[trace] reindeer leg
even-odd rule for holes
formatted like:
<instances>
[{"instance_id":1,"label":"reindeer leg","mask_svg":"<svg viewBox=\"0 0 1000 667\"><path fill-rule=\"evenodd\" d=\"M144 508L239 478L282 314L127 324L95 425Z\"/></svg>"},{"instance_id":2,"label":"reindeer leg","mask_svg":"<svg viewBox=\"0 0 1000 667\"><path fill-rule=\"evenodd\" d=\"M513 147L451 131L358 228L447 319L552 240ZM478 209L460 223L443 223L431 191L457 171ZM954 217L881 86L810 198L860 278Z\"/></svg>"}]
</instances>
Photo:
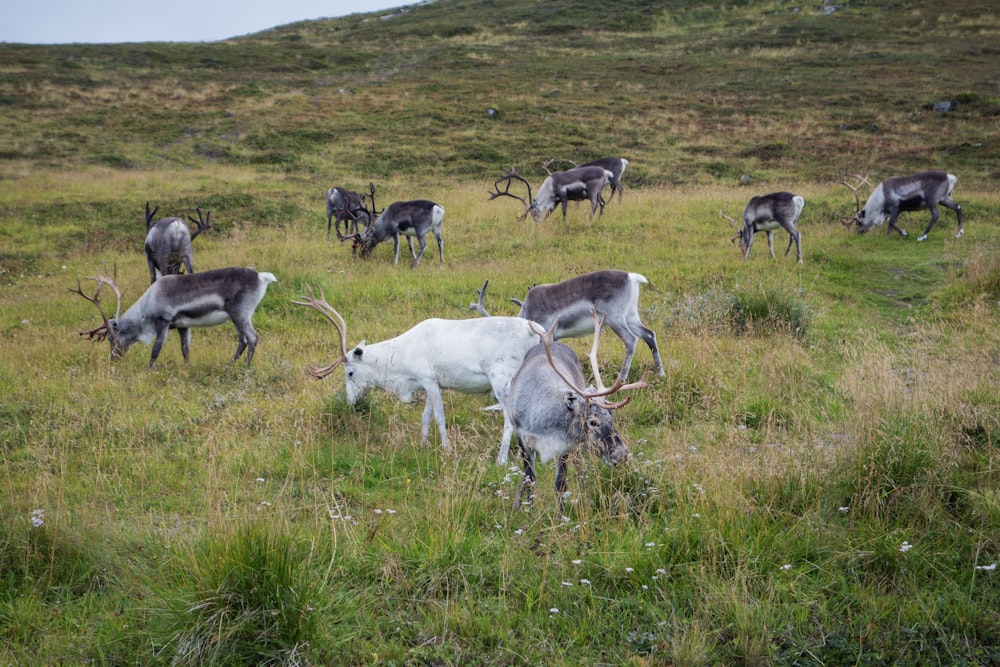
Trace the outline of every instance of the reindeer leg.
<instances>
[{"instance_id":1,"label":"reindeer leg","mask_svg":"<svg viewBox=\"0 0 1000 667\"><path fill-rule=\"evenodd\" d=\"M555 477L555 489L557 496L557 502L560 513L562 512L564 498L567 488L566 477L569 452L565 452L558 459Z\"/></svg>"},{"instance_id":2,"label":"reindeer leg","mask_svg":"<svg viewBox=\"0 0 1000 667\"><path fill-rule=\"evenodd\" d=\"M168 331L168 324L164 321L156 323L156 337L153 345L149 367L152 369L155 365L155 363L163 345Z\"/></svg>"},{"instance_id":3,"label":"reindeer leg","mask_svg":"<svg viewBox=\"0 0 1000 667\"><path fill-rule=\"evenodd\" d=\"M523 475L514 500L514 509L519 511L526 491L529 485L533 488L535 484L536 480L534 465L535 450L529 447L518 435L517 438L523 461ZM530 503L530 493L528 502Z\"/></svg>"},{"instance_id":4,"label":"reindeer leg","mask_svg":"<svg viewBox=\"0 0 1000 667\"><path fill-rule=\"evenodd\" d=\"M795 243L797 251L797 262L801 264L802 263L802 257L800 241L800 233L795 229L791 227L786 227L786 229L789 233L790 236L788 245L785 252L786 257L790 251L793 242Z\"/></svg>"},{"instance_id":5,"label":"reindeer leg","mask_svg":"<svg viewBox=\"0 0 1000 667\"><path fill-rule=\"evenodd\" d=\"M963 234L963 224L962 207L949 197L947 197L938 202L956 213L958 221L958 226L956 236L956 238L960 238Z\"/></svg>"},{"instance_id":6,"label":"reindeer leg","mask_svg":"<svg viewBox=\"0 0 1000 667\"><path fill-rule=\"evenodd\" d=\"M890 210L890 214L887 229L887 234L894 230L904 237L908 237L908 232L896 226L895 224L900 212L899 206L895 205ZM933 223L929 226L933 226Z\"/></svg>"},{"instance_id":7,"label":"reindeer leg","mask_svg":"<svg viewBox=\"0 0 1000 667\"><path fill-rule=\"evenodd\" d=\"M257 343L259 339L249 319L243 318L231 318L238 333L238 347L232 359L233 362L237 361L244 351L247 350L247 365L250 366Z\"/></svg>"},{"instance_id":8,"label":"reindeer leg","mask_svg":"<svg viewBox=\"0 0 1000 667\"><path fill-rule=\"evenodd\" d=\"M626 350L619 376L623 383L626 381L630 370L638 338L629 327L620 322L612 322L607 325L621 338L625 345Z\"/></svg>"},{"instance_id":9,"label":"reindeer leg","mask_svg":"<svg viewBox=\"0 0 1000 667\"><path fill-rule=\"evenodd\" d=\"M939 217L939 211L937 206L931 205L929 207L931 214L931 219L929 224L922 235L918 238L918 242L926 239L929 233L937 221Z\"/></svg>"},{"instance_id":10,"label":"reindeer leg","mask_svg":"<svg viewBox=\"0 0 1000 667\"><path fill-rule=\"evenodd\" d=\"M766 230L767 240L770 255L772 259L775 259L775 256L773 248L773 230Z\"/></svg>"},{"instance_id":11,"label":"reindeer leg","mask_svg":"<svg viewBox=\"0 0 1000 667\"><path fill-rule=\"evenodd\" d=\"M432 382L425 386L426 399L425 406L422 418L422 442L427 442L429 435L431 418L433 417L437 425L440 434L441 442L441 449L449 449L449 442L446 428L442 393L440 388L437 384Z\"/></svg>"},{"instance_id":12,"label":"reindeer leg","mask_svg":"<svg viewBox=\"0 0 1000 667\"><path fill-rule=\"evenodd\" d=\"M413 237L409 235L406 235L406 239L408 244L408 247L411 253L411 259L418 260L417 256L414 250ZM424 246L423 238L421 236L420 240L421 248L425 247Z\"/></svg>"},{"instance_id":13,"label":"reindeer leg","mask_svg":"<svg viewBox=\"0 0 1000 667\"><path fill-rule=\"evenodd\" d=\"M750 228L749 233L747 244L743 252L743 259L748 261L757 230Z\"/></svg>"},{"instance_id":14,"label":"reindeer leg","mask_svg":"<svg viewBox=\"0 0 1000 667\"><path fill-rule=\"evenodd\" d=\"M645 326L637 319L629 320L626 323L630 331L639 337L646 343L650 350L654 360L655 371L659 377L665 376L665 373L660 356L655 332ZM626 381L625 376L621 380Z\"/></svg>"},{"instance_id":15,"label":"reindeer leg","mask_svg":"<svg viewBox=\"0 0 1000 667\"><path fill-rule=\"evenodd\" d=\"M439 251L439 265L443 265L443 240L439 232L435 236L437 243Z\"/></svg>"},{"instance_id":16,"label":"reindeer leg","mask_svg":"<svg viewBox=\"0 0 1000 667\"><path fill-rule=\"evenodd\" d=\"M177 330L179 334L182 354L185 364L189 364L190 334L190 328L178 328Z\"/></svg>"},{"instance_id":17,"label":"reindeer leg","mask_svg":"<svg viewBox=\"0 0 1000 667\"><path fill-rule=\"evenodd\" d=\"M414 260L411 268L416 268L426 249L427 245L425 240L423 236L418 237L420 248L419 254L414 255ZM408 236L407 238L410 243L411 254L413 250L411 237Z\"/></svg>"},{"instance_id":18,"label":"reindeer leg","mask_svg":"<svg viewBox=\"0 0 1000 667\"><path fill-rule=\"evenodd\" d=\"M398 264L398 259L400 242L399 233L397 232L394 236L394 264Z\"/></svg>"}]
</instances>

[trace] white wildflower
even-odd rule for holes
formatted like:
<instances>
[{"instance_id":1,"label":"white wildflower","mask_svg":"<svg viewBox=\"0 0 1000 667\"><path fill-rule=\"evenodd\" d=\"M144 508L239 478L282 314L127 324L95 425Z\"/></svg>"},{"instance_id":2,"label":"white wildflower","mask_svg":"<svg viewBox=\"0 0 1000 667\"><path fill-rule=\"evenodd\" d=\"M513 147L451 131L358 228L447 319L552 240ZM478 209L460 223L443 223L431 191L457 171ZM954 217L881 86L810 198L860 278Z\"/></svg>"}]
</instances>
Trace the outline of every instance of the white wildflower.
<instances>
[{"instance_id":1,"label":"white wildflower","mask_svg":"<svg viewBox=\"0 0 1000 667\"><path fill-rule=\"evenodd\" d=\"M582 562L582 560L580 559L575 559L570 562L575 565L580 565Z\"/></svg>"},{"instance_id":2,"label":"white wildflower","mask_svg":"<svg viewBox=\"0 0 1000 667\"><path fill-rule=\"evenodd\" d=\"M984 571L993 571L997 569L997 563L991 563L993 564L982 566L976 566L974 569Z\"/></svg>"},{"instance_id":3,"label":"white wildflower","mask_svg":"<svg viewBox=\"0 0 1000 667\"><path fill-rule=\"evenodd\" d=\"M258 483L263 483L266 481L265 478L261 477L257 477L255 481Z\"/></svg>"},{"instance_id":4,"label":"white wildflower","mask_svg":"<svg viewBox=\"0 0 1000 667\"><path fill-rule=\"evenodd\" d=\"M625 570L626 573L630 573L634 572L634 568L630 567L626 567Z\"/></svg>"},{"instance_id":5,"label":"white wildflower","mask_svg":"<svg viewBox=\"0 0 1000 667\"><path fill-rule=\"evenodd\" d=\"M560 584L564 587L572 587L573 585L573 583L572 582L564 581Z\"/></svg>"},{"instance_id":6,"label":"white wildflower","mask_svg":"<svg viewBox=\"0 0 1000 667\"><path fill-rule=\"evenodd\" d=\"M849 511L849 507L847 506L842 506L838 508L838 511L842 513L845 513Z\"/></svg>"},{"instance_id":7,"label":"white wildflower","mask_svg":"<svg viewBox=\"0 0 1000 667\"><path fill-rule=\"evenodd\" d=\"M792 565L790 564L784 564L779 568L783 571L788 571L792 569Z\"/></svg>"},{"instance_id":8,"label":"white wildflower","mask_svg":"<svg viewBox=\"0 0 1000 667\"><path fill-rule=\"evenodd\" d=\"M44 509L36 509L31 511L31 521L32 525L36 528L40 528L44 523Z\"/></svg>"},{"instance_id":9,"label":"white wildflower","mask_svg":"<svg viewBox=\"0 0 1000 667\"><path fill-rule=\"evenodd\" d=\"M550 614L554 614L552 615L559 613L559 609L555 607L549 609Z\"/></svg>"},{"instance_id":10,"label":"white wildflower","mask_svg":"<svg viewBox=\"0 0 1000 667\"><path fill-rule=\"evenodd\" d=\"M588 587L591 583L589 579L583 578L584 579L580 579L580 584L583 585L588 585Z\"/></svg>"},{"instance_id":11,"label":"white wildflower","mask_svg":"<svg viewBox=\"0 0 1000 667\"><path fill-rule=\"evenodd\" d=\"M904 541L899 547L899 551L904 553L908 551L912 548L913 544L912 546L908 541Z\"/></svg>"}]
</instances>

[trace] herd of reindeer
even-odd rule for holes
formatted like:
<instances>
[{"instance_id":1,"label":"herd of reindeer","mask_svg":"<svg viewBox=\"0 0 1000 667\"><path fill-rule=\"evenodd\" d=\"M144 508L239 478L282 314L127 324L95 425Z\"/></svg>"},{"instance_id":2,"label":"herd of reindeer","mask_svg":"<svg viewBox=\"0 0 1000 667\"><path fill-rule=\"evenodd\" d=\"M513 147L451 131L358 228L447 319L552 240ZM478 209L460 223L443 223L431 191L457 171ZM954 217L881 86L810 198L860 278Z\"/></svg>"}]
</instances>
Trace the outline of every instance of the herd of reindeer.
<instances>
[{"instance_id":1,"label":"herd of reindeer","mask_svg":"<svg viewBox=\"0 0 1000 667\"><path fill-rule=\"evenodd\" d=\"M646 387L646 371L638 382L627 382L636 345L640 339L651 349L656 375L664 376L655 333L639 320L639 286L648 282L642 274L617 270L601 270L529 288L516 317L490 316L485 307L486 281L471 306L482 318L424 320L395 338L349 349L345 319L307 284L308 295L292 302L318 311L338 332L340 356L328 366L309 366L310 375L321 380L343 365L348 403L353 405L372 388L380 388L407 403L421 390L426 397L422 420L422 440L426 442L434 419L443 449L449 447L442 394L444 388L471 394L491 393L503 415L503 432L496 463L506 464L512 437L516 436L525 471L513 504L518 508L536 479L535 462L557 461L555 485L560 507L566 491L566 462L574 449L596 452L606 464L616 465L629 458L629 450L613 422L613 411L629 403L628 396L614 402L611 395ZM110 342L112 360L121 357L133 343L153 344L149 368L154 367L169 329L179 332L184 362L189 363L190 329L233 322L239 339L233 362L245 352L249 367L259 339L251 320L270 283L278 281L273 274L235 266L195 273L191 240L211 228L210 212L189 218L195 229L177 216L154 220L158 208L151 210L147 201L145 250L152 285L123 313L116 273L89 278L97 284L92 295L85 293L79 277L74 292L99 308L104 324L80 335ZM439 260L443 265L442 206L430 200L396 201L377 213L374 186L364 195L335 186L326 193L328 236L335 221L337 237L365 257L390 237L394 242L394 263L398 263L400 236L406 236L415 269L426 250L425 234L430 231L437 241ZM508 195L526 206L520 217L542 221L560 205L565 219L568 201L591 201L591 216L605 208L604 189L623 197L621 181L629 160L612 156L563 171L550 172L533 197L530 183L511 169L503 169L490 192L490 200ZM938 205L954 210L958 221L956 238L963 236L962 207L951 198L957 177L939 170L886 179L877 185L862 208L859 191L868 179L854 174L838 181L854 191L857 212L842 221L864 232L888 219L888 232L908 233L895 225L900 212L929 209L932 219L918 240L925 240L938 219ZM780 227L789 233L788 253L795 242L798 262L802 264L801 237L796 227L805 199L787 191L752 197L743 212L743 225L719 212L734 224L743 258L748 259L756 232L766 232L770 255L774 258L772 233ZM619 376L609 387L602 383L597 361L598 341L605 324L625 343L625 354ZM557 340L592 335L595 339L589 356L595 386L587 384L577 353ZM105 287L117 296L115 317L105 314L100 295ZM515 183L528 189L525 198L510 191Z\"/></svg>"}]
</instances>

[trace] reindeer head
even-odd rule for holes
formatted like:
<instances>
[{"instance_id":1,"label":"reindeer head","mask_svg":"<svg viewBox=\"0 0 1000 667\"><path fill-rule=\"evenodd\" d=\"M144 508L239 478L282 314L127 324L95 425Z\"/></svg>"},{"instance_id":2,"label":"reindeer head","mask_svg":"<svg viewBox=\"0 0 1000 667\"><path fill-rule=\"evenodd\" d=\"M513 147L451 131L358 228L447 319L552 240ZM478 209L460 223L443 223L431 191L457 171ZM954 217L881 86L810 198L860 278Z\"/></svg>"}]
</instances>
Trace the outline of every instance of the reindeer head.
<instances>
[{"instance_id":1,"label":"reindeer head","mask_svg":"<svg viewBox=\"0 0 1000 667\"><path fill-rule=\"evenodd\" d=\"M501 167L503 174L495 180L493 190L489 191L490 196L490 200L503 196L507 196L518 200L525 206L525 210L518 218L519 221L524 220L530 211L537 222L542 218L543 214L538 208L537 204L533 197L530 184L527 180L520 176L512 169L508 169ZM513 180L519 181L524 184L527 189L527 197L521 197L509 192ZM505 188L501 191L498 184L505 182Z\"/></svg>"},{"instance_id":2,"label":"reindeer head","mask_svg":"<svg viewBox=\"0 0 1000 667\"><path fill-rule=\"evenodd\" d=\"M856 203L856 211L851 215L842 217L841 222L846 227L853 224L857 226L859 232L863 233L867 231L875 224L881 224L882 220L866 220L866 210L861 206L859 190L864 185L872 186L867 177L856 173L846 174L836 182L852 190L854 194ZM857 181L855 185L849 179Z\"/></svg>"},{"instance_id":3,"label":"reindeer head","mask_svg":"<svg viewBox=\"0 0 1000 667\"><path fill-rule=\"evenodd\" d=\"M349 404L354 405L375 383L375 370L373 364L368 364L364 354L366 344L364 339L348 353L347 346L347 327L343 317L331 306L326 301L322 289L319 289L320 297L316 298L313 288L307 285L309 296L300 301L293 300L293 303L317 310L334 326L338 334L340 346L340 357L329 365L320 367L313 365L309 366L309 373L316 379L324 379L340 366L344 365L347 399Z\"/></svg>"},{"instance_id":4,"label":"reindeer head","mask_svg":"<svg viewBox=\"0 0 1000 667\"><path fill-rule=\"evenodd\" d=\"M549 363L556 374L567 385L568 390L564 395L563 403L568 413L569 436L575 442L581 443L583 448L597 454L606 464L614 466L626 461L630 455L627 445L614 425L612 412L630 403L631 397L612 403L606 401L606 397L621 391L648 387L645 371L639 382L626 384L620 378L610 387L605 387L601 379L597 359L600 334L605 318L598 316L595 310L591 309L595 325L594 342L589 357L597 388L589 387L582 389L561 371L553 356L553 350L557 345L565 349L566 358L579 363L572 349L552 340L558 325L558 317L546 332L535 323L531 323L532 330L541 337Z\"/></svg>"},{"instance_id":5,"label":"reindeer head","mask_svg":"<svg viewBox=\"0 0 1000 667\"><path fill-rule=\"evenodd\" d=\"M112 279L102 275L87 278L96 282L96 288L92 297L85 294L82 289L82 285L79 277L77 289L69 288L69 290L95 305L100 313L104 324L92 330L78 333L92 340L99 342L107 338L110 343L110 358L115 359L120 359L137 338L128 336L128 331L123 332L120 322L122 293L116 283L117 279L117 266L115 265ZM115 293L117 300L115 318L108 318L103 309L100 298L101 290L106 286Z\"/></svg>"}]
</instances>

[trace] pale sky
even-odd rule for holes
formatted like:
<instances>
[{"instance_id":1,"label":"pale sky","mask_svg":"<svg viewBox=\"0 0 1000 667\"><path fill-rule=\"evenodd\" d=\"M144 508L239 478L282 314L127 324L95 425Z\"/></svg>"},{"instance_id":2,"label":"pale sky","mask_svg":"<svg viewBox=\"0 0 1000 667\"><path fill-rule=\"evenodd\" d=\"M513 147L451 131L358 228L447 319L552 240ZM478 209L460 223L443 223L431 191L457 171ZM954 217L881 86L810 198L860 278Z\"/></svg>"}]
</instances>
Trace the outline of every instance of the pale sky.
<instances>
[{"instance_id":1,"label":"pale sky","mask_svg":"<svg viewBox=\"0 0 1000 667\"><path fill-rule=\"evenodd\" d=\"M147 42L188 42L213 41L240 36L303 20L344 16L355 13L380 11L414 4L412 0L320 0L188 0L4 0L0 12L0 42L38 44Z\"/></svg>"}]
</instances>

